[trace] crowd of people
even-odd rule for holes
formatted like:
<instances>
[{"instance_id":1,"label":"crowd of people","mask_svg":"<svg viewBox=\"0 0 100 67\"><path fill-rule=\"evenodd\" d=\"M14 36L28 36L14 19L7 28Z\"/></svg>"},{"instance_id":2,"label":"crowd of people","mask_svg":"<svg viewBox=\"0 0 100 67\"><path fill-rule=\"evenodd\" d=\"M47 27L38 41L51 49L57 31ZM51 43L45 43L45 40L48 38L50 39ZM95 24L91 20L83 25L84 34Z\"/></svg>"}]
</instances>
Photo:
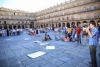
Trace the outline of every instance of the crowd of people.
<instances>
[{"instance_id":1,"label":"crowd of people","mask_svg":"<svg viewBox=\"0 0 100 67\"><path fill-rule=\"evenodd\" d=\"M85 26L81 27L80 26L74 27L76 26L71 27L69 26L67 27L62 27L64 28L58 27L57 26L54 30L55 34L55 40L62 40L68 42L72 41L73 42L77 41L78 44L87 45L89 40L88 37L89 39L88 34L86 31L87 28L90 29L89 26ZM62 33L64 36L61 37L60 34Z\"/></svg>"},{"instance_id":2,"label":"crowd of people","mask_svg":"<svg viewBox=\"0 0 100 67\"><path fill-rule=\"evenodd\" d=\"M71 26L65 27L57 27L53 28L53 30L55 34L55 40L59 41L60 40L67 42L72 42L70 41L74 42L77 41L77 44L88 45L89 45L89 48L91 60L89 63L91 64L91 67L97 67L96 51L96 49L97 45L98 46L100 38L100 28L96 27L96 23L94 22L90 22L90 24L91 25L87 26L80 27L78 24L76 28L76 26L70 27ZM49 28L48 30L47 27L44 32L45 34L45 35L42 41L45 41L52 40L52 39L48 33ZM34 32L36 34L33 34L37 36L39 33L39 29L35 29Z\"/></svg>"},{"instance_id":3,"label":"crowd of people","mask_svg":"<svg viewBox=\"0 0 100 67\"><path fill-rule=\"evenodd\" d=\"M97 25L93 22L90 22L90 24L91 25L87 26L80 27L78 24L76 28L76 26L70 27L71 26L64 27L60 27L50 28L46 28L41 32L41 30L37 28L33 29L27 29L26 32L28 32L28 35L39 36L40 33L46 33L45 34L42 40L43 41L45 41L52 40L52 39L48 33L48 31L52 30L51 29L54 31L55 35L55 40L59 41L59 40L67 42L73 42L77 41L77 44L87 45L88 43L90 46L89 50L90 49L91 62L90 62L92 65L92 67L97 67L96 52L96 48L100 40L100 28L94 27ZM0 36L7 37L5 36L19 35L23 33L23 29L14 29L10 30L6 29L2 29L2 31L0 28Z\"/></svg>"},{"instance_id":4,"label":"crowd of people","mask_svg":"<svg viewBox=\"0 0 100 67\"><path fill-rule=\"evenodd\" d=\"M0 37L12 36L19 35L23 33L23 29L0 29Z\"/></svg>"}]
</instances>

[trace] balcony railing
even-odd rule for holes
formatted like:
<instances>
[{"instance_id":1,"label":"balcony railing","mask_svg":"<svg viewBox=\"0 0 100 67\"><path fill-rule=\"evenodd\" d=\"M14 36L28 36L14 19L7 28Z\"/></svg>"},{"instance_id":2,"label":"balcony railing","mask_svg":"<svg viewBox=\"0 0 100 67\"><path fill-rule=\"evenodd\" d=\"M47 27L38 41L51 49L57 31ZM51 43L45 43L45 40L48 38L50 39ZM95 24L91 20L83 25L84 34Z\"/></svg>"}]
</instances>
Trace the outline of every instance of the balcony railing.
<instances>
[{"instance_id":1,"label":"balcony railing","mask_svg":"<svg viewBox=\"0 0 100 67\"><path fill-rule=\"evenodd\" d=\"M85 2L82 4L78 4L73 6L73 5L69 7L66 7L65 9L61 10L54 11L57 12L62 11L66 9L72 9L71 8L77 7L88 4L90 3L100 1L98 0L88 0L90 1L86 0L89 2ZM36 16L36 17L48 14L55 13L53 12L48 12L50 13L41 14Z\"/></svg>"},{"instance_id":2,"label":"balcony railing","mask_svg":"<svg viewBox=\"0 0 100 67\"><path fill-rule=\"evenodd\" d=\"M71 13L67 14L62 15L64 14L60 15L62 14L58 15L57 15L53 17L48 17L37 19L39 20L48 19L58 17L69 15L73 14L77 14L85 12L93 11L98 10L100 9L100 7L96 8L94 10L90 9L88 9L85 11L81 10L79 11L75 11Z\"/></svg>"}]
</instances>

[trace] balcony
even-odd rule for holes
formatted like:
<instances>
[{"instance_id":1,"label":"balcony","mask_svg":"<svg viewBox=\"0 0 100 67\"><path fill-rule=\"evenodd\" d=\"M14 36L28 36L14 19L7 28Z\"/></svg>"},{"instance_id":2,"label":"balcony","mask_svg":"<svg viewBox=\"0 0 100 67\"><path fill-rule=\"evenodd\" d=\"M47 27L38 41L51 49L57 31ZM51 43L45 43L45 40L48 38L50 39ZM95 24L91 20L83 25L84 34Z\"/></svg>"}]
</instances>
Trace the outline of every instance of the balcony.
<instances>
[{"instance_id":1,"label":"balcony","mask_svg":"<svg viewBox=\"0 0 100 67\"><path fill-rule=\"evenodd\" d=\"M100 1L98 0L87 0L87 2L83 2L82 4L78 4L73 6L73 5L69 7L66 7L65 9L59 10L61 9L54 11L57 12L62 11L66 9L70 9L76 7L77 7L88 4L90 3ZM36 17L44 15L47 15L45 14L39 14L41 15L37 15ZM55 12L47 12L48 14L53 13Z\"/></svg>"}]
</instances>

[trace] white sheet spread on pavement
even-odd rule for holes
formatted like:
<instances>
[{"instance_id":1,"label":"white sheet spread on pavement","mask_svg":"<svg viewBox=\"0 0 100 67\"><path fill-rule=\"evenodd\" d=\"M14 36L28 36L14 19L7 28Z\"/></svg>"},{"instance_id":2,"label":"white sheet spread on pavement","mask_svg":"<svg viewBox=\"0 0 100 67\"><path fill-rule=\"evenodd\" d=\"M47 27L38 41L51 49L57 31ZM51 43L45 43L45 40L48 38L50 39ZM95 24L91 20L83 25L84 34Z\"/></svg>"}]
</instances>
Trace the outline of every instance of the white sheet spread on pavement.
<instances>
[{"instance_id":1,"label":"white sheet spread on pavement","mask_svg":"<svg viewBox=\"0 0 100 67\"><path fill-rule=\"evenodd\" d=\"M29 38L24 38L24 40L29 40Z\"/></svg>"},{"instance_id":2,"label":"white sheet spread on pavement","mask_svg":"<svg viewBox=\"0 0 100 67\"><path fill-rule=\"evenodd\" d=\"M32 58L36 58L41 56L45 54L45 52L39 51L31 54L28 54L28 56Z\"/></svg>"},{"instance_id":3,"label":"white sheet spread on pavement","mask_svg":"<svg viewBox=\"0 0 100 67\"><path fill-rule=\"evenodd\" d=\"M12 40L12 38L8 39L5 40Z\"/></svg>"},{"instance_id":4,"label":"white sheet spread on pavement","mask_svg":"<svg viewBox=\"0 0 100 67\"><path fill-rule=\"evenodd\" d=\"M55 49L55 46L46 46L46 49Z\"/></svg>"},{"instance_id":5,"label":"white sheet spread on pavement","mask_svg":"<svg viewBox=\"0 0 100 67\"><path fill-rule=\"evenodd\" d=\"M34 43L41 43L41 41L34 41Z\"/></svg>"},{"instance_id":6,"label":"white sheet spread on pavement","mask_svg":"<svg viewBox=\"0 0 100 67\"><path fill-rule=\"evenodd\" d=\"M34 41L34 43L38 43L40 45L46 45L50 43L39 41Z\"/></svg>"},{"instance_id":7,"label":"white sheet spread on pavement","mask_svg":"<svg viewBox=\"0 0 100 67\"><path fill-rule=\"evenodd\" d=\"M46 45L50 43L48 43L40 43L40 45Z\"/></svg>"}]
</instances>

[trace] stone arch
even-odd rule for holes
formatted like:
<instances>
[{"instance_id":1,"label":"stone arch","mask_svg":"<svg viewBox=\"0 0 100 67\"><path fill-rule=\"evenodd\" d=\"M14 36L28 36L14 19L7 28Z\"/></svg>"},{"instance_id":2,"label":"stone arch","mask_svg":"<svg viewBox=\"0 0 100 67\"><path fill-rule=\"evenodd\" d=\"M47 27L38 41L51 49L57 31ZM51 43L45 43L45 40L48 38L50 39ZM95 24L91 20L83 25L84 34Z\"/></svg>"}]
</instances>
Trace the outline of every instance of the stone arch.
<instances>
[{"instance_id":1,"label":"stone arch","mask_svg":"<svg viewBox=\"0 0 100 67\"><path fill-rule=\"evenodd\" d=\"M77 26L80 26L81 22L77 22Z\"/></svg>"},{"instance_id":2,"label":"stone arch","mask_svg":"<svg viewBox=\"0 0 100 67\"><path fill-rule=\"evenodd\" d=\"M21 28L19 24L18 27L19 28Z\"/></svg>"},{"instance_id":3,"label":"stone arch","mask_svg":"<svg viewBox=\"0 0 100 67\"><path fill-rule=\"evenodd\" d=\"M12 26L10 24L9 29L12 29Z\"/></svg>"},{"instance_id":4,"label":"stone arch","mask_svg":"<svg viewBox=\"0 0 100 67\"><path fill-rule=\"evenodd\" d=\"M16 26L14 24L13 28L16 29Z\"/></svg>"},{"instance_id":5,"label":"stone arch","mask_svg":"<svg viewBox=\"0 0 100 67\"><path fill-rule=\"evenodd\" d=\"M83 24L82 25L87 27L88 23L87 25L87 21L83 21Z\"/></svg>"},{"instance_id":6,"label":"stone arch","mask_svg":"<svg viewBox=\"0 0 100 67\"><path fill-rule=\"evenodd\" d=\"M75 22L72 22L71 25L73 28L75 26Z\"/></svg>"},{"instance_id":7,"label":"stone arch","mask_svg":"<svg viewBox=\"0 0 100 67\"><path fill-rule=\"evenodd\" d=\"M5 24L4 29L7 29L7 26Z\"/></svg>"},{"instance_id":8,"label":"stone arch","mask_svg":"<svg viewBox=\"0 0 100 67\"><path fill-rule=\"evenodd\" d=\"M23 30L24 29L24 25L22 25Z\"/></svg>"},{"instance_id":9,"label":"stone arch","mask_svg":"<svg viewBox=\"0 0 100 67\"><path fill-rule=\"evenodd\" d=\"M62 27L65 27L65 23L62 23Z\"/></svg>"},{"instance_id":10,"label":"stone arch","mask_svg":"<svg viewBox=\"0 0 100 67\"><path fill-rule=\"evenodd\" d=\"M67 26L68 27L70 27L70 23L68 21Z\"/></svg>"},{"instance_id":11,"label":"stone arch","mask_svg":"<svg viewBox=\"0 0 100 67\"><path fill-rule=\"evenodd\" d=\"M43 28L43 25L41 25L41 28Z\"/></svg>"},{"instance_id":12,"label":"stone arch","mask_svg":"<svg viewBox=\"0 0 100 67\"><path fill-rule=\"evenodd\" d=\"M61 23L58 23L58 27L61 27Z\"/></svg>"},{"instance_id":13,"label":"stone arch","mask_svg":"<svg viewBox=\"0 0 100 67\"><path fill-rule=\"evenodd\" d=\"M48 27L48 24L46 24L46 27Z\"/></svg>"},{"instance_id":14,"label":"stone arch","mask_svg":"<svg viewBox=\"0 0 100 67\"><path fill-rule=\"evenodd\" d=\"M56 22L56 28L58 26Z\"/></svg>"},{"instance_id":15,"label":"stone arch","mask_svg":"<svg viewBox=\"0 0 100 67\"><path fill-rule=\"evenodd\" d=\"M97 23L97 26L100 27L100 19Z\"/></svg>"},{"instance_id":16,"label":"stone arch","mask_svg":"<svg viewBox=\"0 0 100 67\"><path fill-rule=\"evenodd\" d=\"M26 24L25 27L26 28L28 28Z\"/></svg>"},{"instance_id":17,"label":"stone arch","mask_svg":"<svg viewBox=\"0 0 100 67\"><path fill-rule=\"evenodd\" d=\"M0 24L0 29L2 29L2 26Z\"/></svg>"},{"instance_id":18,"label":"stone arch","mask_svg":"<svg viewBox=\"0 0 100 67\"><path fill-rule=\"evenodd\" d=\"M46 25L44 23L44 29Z\"/></svg>"},{"instance_id":19,"label":"stone arch","mask_svg":"<svg viewBox=\"0 0 100 67\"><path fill-rule=\"evenodd\" d=\"M52 24L52 29L54 26L54 24Z\"/></svg>"}]
</instances>

